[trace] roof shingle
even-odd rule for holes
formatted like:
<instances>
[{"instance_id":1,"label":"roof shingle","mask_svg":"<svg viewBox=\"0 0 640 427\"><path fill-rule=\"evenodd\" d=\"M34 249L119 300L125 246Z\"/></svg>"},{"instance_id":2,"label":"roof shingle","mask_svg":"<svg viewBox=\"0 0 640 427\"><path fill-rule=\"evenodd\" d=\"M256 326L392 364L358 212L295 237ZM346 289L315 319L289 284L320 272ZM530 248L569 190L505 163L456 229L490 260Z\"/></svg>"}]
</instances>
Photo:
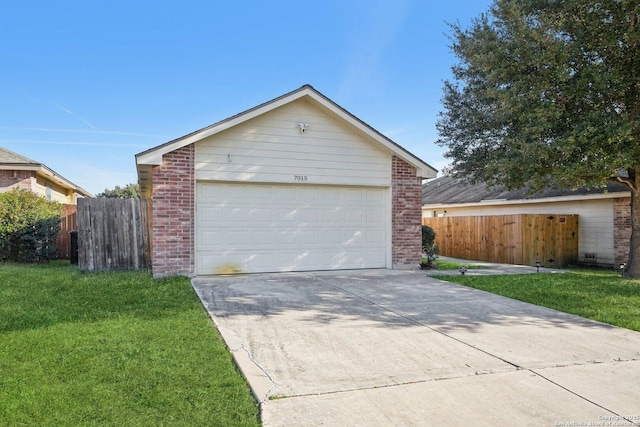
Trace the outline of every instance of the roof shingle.
<instances>
[{"instance_id":1,"label":"roof shingle","mask_svg":"<svg viewBox=\"0 0 640 427\"><path fill-rule=\"evenodd\" d=\"M489 200L526 200L556 197L601 194L608 192L618 192L629 191L625 185L613 182L608 183L606 188L590 189L584 187L573 190L562 190L549 188L531 195L526 188L517 190L506 190L504 186L494 187L488 187L485 183L469 184L446 175L423 184L422 191L422 198L423 204L451 204L474 203Z\"/></svg>"}]
</instances>

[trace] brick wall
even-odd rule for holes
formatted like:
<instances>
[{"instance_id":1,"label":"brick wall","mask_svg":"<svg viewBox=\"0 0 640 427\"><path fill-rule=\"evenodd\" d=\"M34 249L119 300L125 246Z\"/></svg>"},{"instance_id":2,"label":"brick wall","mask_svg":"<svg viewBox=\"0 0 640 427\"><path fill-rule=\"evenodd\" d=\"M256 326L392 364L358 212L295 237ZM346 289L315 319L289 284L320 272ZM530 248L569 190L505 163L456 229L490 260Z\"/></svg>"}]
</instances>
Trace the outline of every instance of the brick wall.
<instances>
[{"instance_id":1,"label":"brick wall","mask_svg":"<svg viewBox=\"0 0 640 427\"><path fill-rule=\"evenodd\" d=\"M21 188L29 190L32 190L32 183L35 179L35 171L4 170L0 172L0 191L7 191L13 188Z\"/></svg>"},{"instance_id":2,"label":"brick wall","mask_svg":"<svg viewBox=\"0 0 640 427\"><path fill-rule=\"evenodd\" d=\"M421 221L422 191L420 179L416 177L416 169L394 155L392 161L392 260L393 268L417 267L421 260Z\"/></svg>"},{"instance_id":3,"label":"brick wall","mask_svg":"<svg viewBox=\"0 0 640 427\"><path fill-rule=\"evenodd\" d=\"M614 251L615 255L614 262L614 266L617 266L628 261L630 247L631 227L631 214L630 197L622 198L614 199Z\"/></svg>"},{"instance_id":4,"label":"brick wall","mask_svg":"<svg viewBox=\"0 0 640 427\"><path fill-rule=\"evenodd\" d=\"M164 155L162 165L153 167L153 191L152 196L153 204L152 227L152 270L155 278L177 275L194 276L194 194L195 190L194 175L194 160L195 154L194 143L187 146Z\"/></svg>"}]
</instances>

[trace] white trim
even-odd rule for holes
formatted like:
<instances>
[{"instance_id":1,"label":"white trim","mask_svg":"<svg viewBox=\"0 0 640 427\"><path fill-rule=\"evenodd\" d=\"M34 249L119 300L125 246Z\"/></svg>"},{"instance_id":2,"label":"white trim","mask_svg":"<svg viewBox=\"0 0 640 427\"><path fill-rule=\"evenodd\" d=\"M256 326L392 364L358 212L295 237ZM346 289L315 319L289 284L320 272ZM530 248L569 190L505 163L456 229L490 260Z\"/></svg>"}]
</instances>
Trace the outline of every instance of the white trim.
<instances>
[{"instance_id":1,"label":"white trim","mask_svg":"<svg viewBox=\"0 0 640 427\"><path fill-rule=\"evenodd\" d=\"M578 195L551 197L535 199L528 199L506 200L502 199L482 200L480 202L462 203L448 203L426 204L422 205L422 210L440 209L449 207L454 208L489 206L514 205L549 203L566 202L620 198L631 197L630 191L625 191L621 192L612 192L597 194Z\"/></svg>"},{"instance_id":2,"label":"white trim","mask_svg":"<svg viewBox=\"0 0 640 427\"><path fill-rule=\"evenodd\" d=\"M385 205L386 219L385 217L386 227L386 245L387 249L386 260L386 269L393 269L393 229L392 214L393 194L391 186L386 189L387 195Z\"/></svg>"}]
</instances>

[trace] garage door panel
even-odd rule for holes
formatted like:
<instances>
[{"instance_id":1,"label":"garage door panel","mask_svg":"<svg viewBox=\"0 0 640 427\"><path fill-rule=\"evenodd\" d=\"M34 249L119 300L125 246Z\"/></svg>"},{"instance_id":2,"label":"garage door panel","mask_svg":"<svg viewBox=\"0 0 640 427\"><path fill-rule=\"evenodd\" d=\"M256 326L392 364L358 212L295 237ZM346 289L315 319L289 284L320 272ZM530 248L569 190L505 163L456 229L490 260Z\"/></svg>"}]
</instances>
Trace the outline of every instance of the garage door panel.
<instances>
[{"instance_id":1,"label":"garage door panel","mask_svg":"<svg viewBox=\"0 0 640 427\"><path fill-rule=\"evenodd\" d=\"M322 189L318 188L308 187L306 190L300 193L300 200L304 202L308 202L317 201L321 200L322 196Z\"/></svg>"},{"instance_id":2,"label":"garage door panel","mask_svg":"<svg viewBox=\"0 0 640 427\"><path fill-rule=\"evenodd\" d=\"M210 206L199 206L197 211L197 215L201 220L200 225L214 225L224 221L224 210L221 208Z\"/></svg>"},{"instance_id":3,"label":"garage door panel","mask_svg":"<svg viewBox=\"0 0 640 427\"><path fill-rule=\"evenodd\" d=\"M372 245L377 248L384 243L384 239L385 235L381 230L366 230L364 236L364 241L367 246L371 246Z\"/></svg>"},{"instance_id":4,"label":"garage door panel","mask_svg":"<svg viewBox=\"0 0 640 427\"><path fill-rule=\"evenodd\" d=\"M321 217L323 224L328 225L326 226L333 225L339 225L341 220L341 209L337 208L325 208L321 210Z\"/></svg>"},{"instance_id":5,"label":"garage door panel","mask_svg":"<svg viewBox=\"0 0 640 427\"><path fill-rule=\"evenodd\" d=\"M383 251L367 251L366 254L366 262L369 263L380 263L385 261L385 252Z\"/></svg>"},{"instance_id":6,"label":"garage door panel","mask_svg":"<svg viewBox=\"0 0 640 427\"><path fill-rule=\"evenodd\" d=\"M378 223L384 221L385 214L383 209L371 208L366 211L367 221L367 223Z\"/></svg>"},{"instance_id":7,"label":"garage door panel","mask_svg":"<svg viewBox=\"0 0 640 427\"><path fill-rule=\"evenodd\" d=\"M337 230L328 230L323 233L322 237L322 241L324 245L331 246L339 244L342 242L342 235L341 231Z\"/></svg>"},{"instance_id":8,"label":"garage door panel","mask_svg":"<svg viewBox=\"0 0 640 427\"><path fill-rule=\"evenodd\" d=\"M387 243L386 188L323 187L275 185L204 183L200 181L197 185L196 236L197 243L196 260L197 274L216 274L232 265L235 270L246 272L301 271L308 270L368 268L386 267L387 257Z\"/></svg>"},{"instance_id":9,"label":"garage door panel","mask_svg":"<svg viewBox=\"0 0 640 427\"><path fill-rule=\"evenodd\" d=\"M345 192L345 201L354 203L352 202L362 203L363 199L363 192L358 189L347 189Z\"/></svg>"}]
</instances>

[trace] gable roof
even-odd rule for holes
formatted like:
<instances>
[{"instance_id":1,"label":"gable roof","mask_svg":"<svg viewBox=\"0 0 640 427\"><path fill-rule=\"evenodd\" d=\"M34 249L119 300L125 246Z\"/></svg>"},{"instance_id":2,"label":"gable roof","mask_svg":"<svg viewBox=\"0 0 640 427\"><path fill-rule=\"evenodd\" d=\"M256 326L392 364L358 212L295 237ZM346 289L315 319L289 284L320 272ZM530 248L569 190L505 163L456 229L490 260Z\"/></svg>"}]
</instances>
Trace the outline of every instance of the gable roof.
<instances>
[{"instance_id":1,"label":"gable roof","mask_svg":"<svg viewBox=\"0 0 640 427\"><path fill-rule=\"evenodd\" d=\"M34 161L28 158L23 156L4 148L0 147L0 164L27 165L40 165L40 163Z\"/></svg>"},{"instance_id":2,"label":"gable roof","mask_svg":"<svg viewBox=\"0 0 640 427\"><path fill-rule=\"evenodd\" d=\"M33 160L4 148L0 146L0 170L29 170L46 176L64 188L71 189L83 197L94 197L94 195L73 183L51 169L44 164Z\"/></svg>"},{"instance_id":3,"label":"gable roof","mask_svg":"<svg viewBox=\"0 0 640 427\"><path fill-rule=\"evenodd\" d=\"M161 165L163 155L238 125L296 100L304 98L310 100L316 105L321 107L367 136L384 148L416 168L418 177L431 178L436 176L437 170L364 122L322 94L311 86L307 84L293 91L194 132L137 154L136 161L139 182L142 194L149 194L150 190L151 167L157 165Z\"/></svg>"},{"instance_id":4,"label":"gable roof","mask_svg":"<svg viewBox=\"0 0 640 427\"><path fill-rule=\"evenodd\" d=\"M448 176L444 176L423 184L422 191L422 205L434 205L438 204L445 205L472 204L480 203L487 204L500 204L518 201L538 201L542 199L553 201L563 198L579 199L609 197L625 197L617 193L630 191L625 185L613 182L608 183L606 188L595 189L579 188L575 190L561 190L549 188L533 194L529 194L527 188L516 190L506 190L503 186L495 187L488 187L486 183L469 184L457 179Z\"/></svg>"}]
</instances>

